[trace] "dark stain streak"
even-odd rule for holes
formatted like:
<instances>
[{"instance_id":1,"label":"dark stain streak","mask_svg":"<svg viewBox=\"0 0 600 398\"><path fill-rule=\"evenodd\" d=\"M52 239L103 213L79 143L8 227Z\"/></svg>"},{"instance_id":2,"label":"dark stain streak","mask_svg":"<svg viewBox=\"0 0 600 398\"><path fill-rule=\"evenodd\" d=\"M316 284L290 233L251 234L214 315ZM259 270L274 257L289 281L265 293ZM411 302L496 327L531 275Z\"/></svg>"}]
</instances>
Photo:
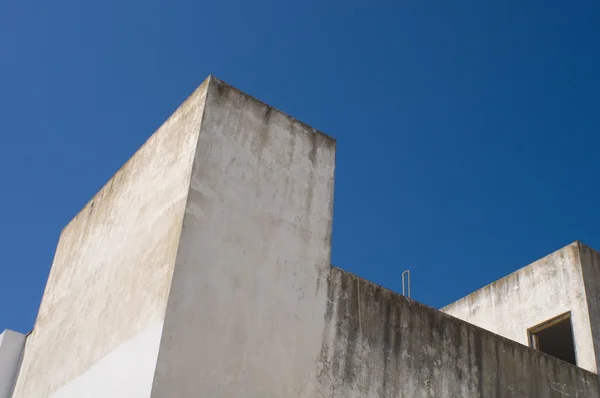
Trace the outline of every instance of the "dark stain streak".
<instances>
[{"instance_id":1,"label":"dark stain streak","mask_svg":"<svg viewBox=\"0 0 600 398\"><path fill-rule=\"evenodd\" d=\"M293 133L291 134L290 135L290 143L288 151L288 163L287 165L288 169L294 164L294 160L296 144L297 134L296 129L296 125L295 121L292 119L290 120L290 124L289 131Z\"/></svg>"},{"instance_id":2,"label":"dark stain streak","mask_svg":"<svg viewBox=\"0 0 600 398\"><path fill-rule=\"evenodd\" d=\"M475 347L474 358L476 367L478 372L479 391L480 393L484 391L484 378L482 377L483 371L483 346L484 342L482 338L481 339L477 332L474 333Z\"/></svg>"},{"instance_id":3,"label":"dark stain streak","mask_svg":"<svg viewBox=\"0 0 600 398\"><path fill-rule=\"evenodd\" d=\"M383 372L383 391L386 392L388 388L388 384L390 377L389 373L389 369L390 355L392 351L392 335L395 331L393 327L391 316L391 307L387 301L383 303L384 321L386 326L384 329L383 342L382 347L384 355L383 364L384 365Z\"/></svg>"},{"instance_id":4,"label":"dark stain streak","mask_svg":"<svg viewBox=\"0 0 600 398\"><path fill-rule=\"evenodd\" d=\"M325 145L329 148L335 148L336 143L335 139L281 111L276 109L265 103L245 93L217 78L211 75L210 82L209 91L218 102L220 102L224 96L229 99L233 99L237 103L248 103L257 104L257 106L270 108L271 110L280 114L284 117L294 121L298 125L309 134L318 135Z\"/></svg>"},{"instance_id":5,"label":"dark stain streak","mask_svg":"<svg viewBox=\"0 0 600 398\"><path fill-rule=\"evenodd\" d=\"M273 120L273 108L269 107L262 107L260 116L261 122L260 124L261 128L253 132L252 137L251 144L252 150L257 159L262 163L262 158L264 150L269 146L270 142L270 131Z\"/></svg>"},{"instance_id":6,"label":"dark stain streak","mask_svg":"<svg viewBox=\"0 0 600 398\"><path fill-rule=\"evenodd\" d=\"M325 338L320 354L320 362L328 365L319 373L319 382L327 386L328 397L345 397L355 393L364 396L375 393L383 398L412 397L411 393L431 397L457 397L460 391L468 391L473 396L484 397L563 398L565 392L580 390L578 397L597 397L598 385L597 376L557 360L430 308L336 268L332 267L327 283L327 305L325 315L326 324L332 327L329 339ZM566 386L564 391L549 389L550 381ZM423 390L407 390L409 384Z\"/></svg>"},{"instance_id":7,"label":"dark stain streak","mask_svg":"<svg viewBox=\"0 0 600 398\"><path fill-rule=\"evenodd\" d=\"M345 281L347 295L345 299L347 303L346 308L346 312L344 315L344 323L346 326L346 351L344 361L344 369L343 380L347 383L354 383L356 375L356 370L354 364L355 357L358 352L359 338L359 327L358 303L359 297L356 293L356 281L350 274L346 274L343 278Z\"/></svg>"},{"instance_id":8,"label":"dark stain streak","mask_svg":"<svg viewBox=\"0 0 600 398\"><path fill-rule=\"evenodd\" d=\"M314 141L313 139L313 144L308 154L309 159L313 165L314 166L316 161L316 157L317 149L315 146Z\"/></svg>"}]
</instances>

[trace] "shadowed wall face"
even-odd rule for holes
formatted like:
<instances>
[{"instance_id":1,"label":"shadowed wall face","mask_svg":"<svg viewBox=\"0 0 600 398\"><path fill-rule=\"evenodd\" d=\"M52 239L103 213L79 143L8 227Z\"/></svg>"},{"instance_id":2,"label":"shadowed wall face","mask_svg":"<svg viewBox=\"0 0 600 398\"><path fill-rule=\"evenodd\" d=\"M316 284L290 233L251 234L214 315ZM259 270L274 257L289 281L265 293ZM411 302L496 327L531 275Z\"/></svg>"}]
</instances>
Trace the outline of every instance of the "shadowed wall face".
<instances>
[{"instance_id":1,"label":"shadowed wall face","mask_svg":"<svg viewBox=\"0 0 600 398\"><path fill-rule=\"evenodd\" d=\"M0 335L0 398L10 398L16 379L19 370L20 362L25 341L25 335L11 330L5 330Z\"/></svg>"},{"instance_id":2,"label":"shadowed wall face","mask_svg":"<svg viewBox=\"0 0 600 398\"><path fill-rule=\"evenodd\" d=\"M583 244L579 243L580 256L585 287L585 292L587 300L593 345L597 365L597 373L600 374L600 253L593 249Z\"/></svg>"},{"instance_id":3,"label":"shadowed wall face","mask_svg":"<svg viewBox=\"0 0 600 398\"><path fill-rule=\"evenodd\" d=\"M574 396L581 397L598 397L598 379L596 375L469 324L396 294L346 272L333 267L328 286L328 307L326 313L326 325L321 353L318 360L318 377L320 396L329 397L521 397L529 398Z\"/></svg>"}]
</instances>

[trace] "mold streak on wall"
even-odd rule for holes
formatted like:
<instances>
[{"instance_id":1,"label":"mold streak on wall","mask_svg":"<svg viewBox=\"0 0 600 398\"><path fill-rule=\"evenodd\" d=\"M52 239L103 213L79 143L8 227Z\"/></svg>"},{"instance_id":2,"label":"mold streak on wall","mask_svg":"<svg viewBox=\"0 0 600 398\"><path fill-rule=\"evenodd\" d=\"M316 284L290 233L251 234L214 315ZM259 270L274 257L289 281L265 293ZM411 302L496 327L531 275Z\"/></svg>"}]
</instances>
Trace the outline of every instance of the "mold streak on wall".
<instances>
[{"instance_id":1,"label":"mold streak on wall","mask_svg":"<svg viewBox=\"0 0 600 398\"><path fill-rule=\"evenodd\" d=\"M598 379L596 375L479 328L406 298L334 267L328 282L328 309L326 313L327 327L317 368L320 395L314 397L404 397L408 398L421 397L509 397L532 398L596 397L598 393Z\"/></svg>"}]
</instances>

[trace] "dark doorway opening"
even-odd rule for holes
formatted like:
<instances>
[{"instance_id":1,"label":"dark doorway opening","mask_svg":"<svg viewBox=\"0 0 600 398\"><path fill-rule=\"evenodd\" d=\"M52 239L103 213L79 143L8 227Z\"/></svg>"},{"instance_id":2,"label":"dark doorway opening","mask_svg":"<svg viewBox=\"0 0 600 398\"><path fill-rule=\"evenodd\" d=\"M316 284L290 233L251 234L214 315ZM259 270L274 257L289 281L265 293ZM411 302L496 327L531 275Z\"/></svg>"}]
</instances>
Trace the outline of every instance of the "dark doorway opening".
<instances>
[{"instance_id":1,"label":"dark doorway opening","mask_svg":"<svg viewBox=\"0 0 600 398\"><path fill-rule=\"evenodd\" d=\"M573 333L570 312L569 312L529 329L530 342L531 348L538 350L562 360L570 363L576 365L576 360Z\"/></svg>"}]
</instances>

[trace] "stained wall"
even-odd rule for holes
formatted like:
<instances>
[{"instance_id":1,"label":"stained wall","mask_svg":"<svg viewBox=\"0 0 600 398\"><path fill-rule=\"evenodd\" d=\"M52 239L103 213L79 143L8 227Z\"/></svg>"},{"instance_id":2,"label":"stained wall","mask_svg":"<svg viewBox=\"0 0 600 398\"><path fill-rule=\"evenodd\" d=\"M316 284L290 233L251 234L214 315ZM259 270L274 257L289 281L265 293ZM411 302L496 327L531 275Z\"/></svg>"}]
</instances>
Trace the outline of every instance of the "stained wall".
<instances>
[{"instance_id":1,"label":"stained wall","mask_svg":"<svg viewBox=\"0 0 600 398\"><path fill-rule=\"evenodd\" d=\"M596 362L599 368L594 372L600 374L600 253L580 242L577 242L581 264L588 309L590 325Z\"/></svg>"},{"instance_id":2,"label":"stained wall","mask_svg":"<svg viewBox=\"0 0 600 398\"><path fill-rule=\"evenodd\" d=\"M528 345L528 329L567 312L571 314L577 365L596 374L598 370L590 321L590 316L580 256L580 242L575 242L563 248L441 309L444 312L525 345Z\"/></svg>"},{"instance_id":3,"label":"stained wall","mask_svg":"<svg viewBox=\"0 0 600 398\"><path fill-rule=\"evenodd\" d=\"M183 225L152 394L153 397L185 397L189 396L224 397L297 397L305 383L313 379L324 319L326 295L325 287L330 261L335 153L335 140L213 78L209 87Z\"/></svg>"},{"instance_id":4,"label":"stained wall","mask_svg":"<svg viewBox=\"0 0 600 398\"><path fill-rule=\"evenodd\" d=\"M178 246L193 162L202 116L207 84L203 84L179 108L92 199L62 231L46 287L33 330L26 342L23 361L14 394L14 398L49 397L147 397L150 392L176 253Z\"/></svg>"},{"instance_id":5,"label":"stained wall","mask_svg":"<svg viewBox=\"0 0 600 398\"><path fill-rule=\"evenodd\" d=\"M299 397L332 398L397 397L599 397L598 376L452 316L427 307L330 265L336 144L333 139L214 78L209 78L134 156L63 231L35 326L26 344L15 397L226 397L230 398ZM528 286L513 280L482 296L503 308L513 295L542 301L542 291L531 297L518 289L532 286L538 276L559 278L573 288L583 286L581 273L570 249L543 260L564 265L551 276L545 267L532 267ZM455 307L457 313L488 321L481 313L485 301L471 300ZM586 293L570 293L555 310L580 311ZM526 324L548 314L523 315ZM520 325L506 331L521 334ZM590 334L582 347L592 347Z\"/></svg>"},{"instance_id":6,"label":"stained wall","mask_svg":"<svg viewBox=\"0 0 600 398\"><path fill-rule=\"evenodd\" d=\"M152 391L153 398L200 396L257 398L268 397L395 397L550 397L598 397L598 376L403 297L330 265L335 142L330 138L215 79L209 87L175 269Z\"/></svg>"},{"instance_id":7,"label":"stained wall","mask_svg":"<svg viewBox=\"0 0 600 398\"><path fill-rule=\"evenodd\" d=\"M321 353L317 361L319 393L313 397L449 397L518 397L522 398L597 397L599 393L597 375L544 354L406 298L342 270L333 268L329 280L325 331Z\"/></svg>"}]
</instances>

